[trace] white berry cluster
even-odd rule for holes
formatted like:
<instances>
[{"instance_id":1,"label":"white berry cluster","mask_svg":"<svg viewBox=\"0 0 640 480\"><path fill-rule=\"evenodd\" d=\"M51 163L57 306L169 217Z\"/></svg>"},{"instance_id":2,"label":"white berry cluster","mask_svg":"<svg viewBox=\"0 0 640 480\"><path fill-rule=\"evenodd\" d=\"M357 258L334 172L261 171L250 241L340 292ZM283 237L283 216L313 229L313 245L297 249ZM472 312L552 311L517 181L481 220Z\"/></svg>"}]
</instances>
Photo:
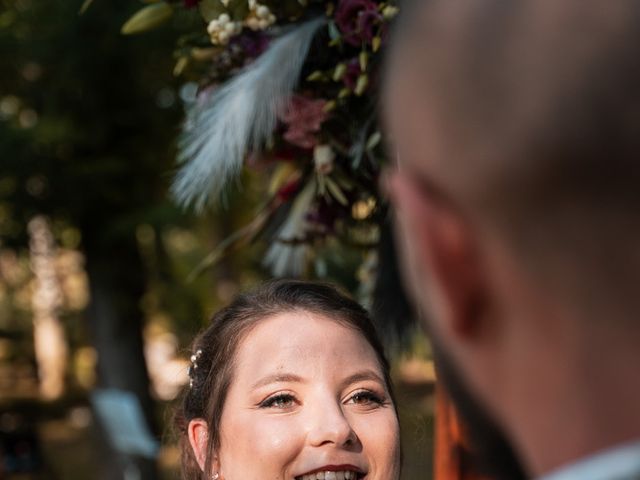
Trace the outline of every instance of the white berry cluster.
<instances>
[{"instance_id":1,"label":"white berry cluster","mask_svg":"<svg viewBox=\"0 0 640 480\"><path fill-rule=\"evenodd\" d=\"M207 30L210 36L211 43L215 45L227 45L232 36L236 35L242 31L242 23L233 21L227 13L221 13L218 18L211 21L208 25Z\"/></svg>"},{"instance_id":2,"label":"white berry cluster","mask_svg":"<svg viewBox=\"0 0 640 480\"><path fill-rule=\"evenodd\" d=\"M246 26L255 31L260 30L264 30L276 22L276 18L267 6L260 4L255 0L248 0L250 12L245 22Z\"/></svg>"},{"instance_id":3,"label":"white berry cluster","mask_svg":"<svg viewBox=\"0 0 640 480\"><path fill-rule=\"evenodd\" d=\"M223 13L209 23L207 28L212 44L217 45L227 45L230 39L235 35L239 34L245 25L253 31L264 30L276 22L276 18L267 6L259 3L255 0L248 0L249 12L248 16L243 22L239 21L233 21L227 13ZM228 0L221 0L226 7Z\"/></svg>"}]
</instances>

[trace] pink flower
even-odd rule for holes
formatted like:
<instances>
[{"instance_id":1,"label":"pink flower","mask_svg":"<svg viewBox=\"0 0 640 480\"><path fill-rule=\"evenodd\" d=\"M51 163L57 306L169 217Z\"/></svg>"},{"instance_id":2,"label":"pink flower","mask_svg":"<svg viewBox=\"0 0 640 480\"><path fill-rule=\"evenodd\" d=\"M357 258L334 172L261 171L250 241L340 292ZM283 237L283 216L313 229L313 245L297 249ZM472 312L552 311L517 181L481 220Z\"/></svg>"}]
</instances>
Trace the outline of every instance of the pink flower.
<instances>
[{"instance_id":1,"label":"pink flower","mask_svg":"<svg viewBox=\"0 0 640 480\"><path fill-rule=\"evenodd\" d=\"M328 115L324 108L327 102L322 99L309 99L300 95L294 95L285 109L280 113L279 118L286 126L286 130L283 136L285 140L294 145L307 149L311 149L318 143L315 135L320 129L322 124Z\"/></svg>"},{"instance_id":2,"label":"pink flower","mask_svg":"<svg viewBox=\"0 0 640 480\"><path fill-rule=\"evenodd\" d=\"M335 21L338 28L341 32L346 43L359 47L362 43L370 43L375 35L375 27L380 24L383 18L378 10L378 6L373 0L341 0L337 8L335 15Z\"/></svg>"}]
</instances>

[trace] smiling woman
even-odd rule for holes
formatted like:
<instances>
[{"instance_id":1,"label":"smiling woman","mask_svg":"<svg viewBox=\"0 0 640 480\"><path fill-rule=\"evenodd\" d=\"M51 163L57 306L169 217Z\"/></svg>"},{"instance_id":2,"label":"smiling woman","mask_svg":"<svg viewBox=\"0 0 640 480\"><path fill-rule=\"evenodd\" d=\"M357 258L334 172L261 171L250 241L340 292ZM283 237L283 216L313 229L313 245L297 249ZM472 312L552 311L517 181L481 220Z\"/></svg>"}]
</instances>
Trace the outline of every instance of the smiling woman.
<instances>
[{"instance_id":1,"label":"smiling woman","mask_svg":"<svg viewBox=\"0 0 640 480\"><path fill-rule=\"evenodd\" d=\"M203 479L233 480L265 478L287 480L398 480L400 473L400 443L398 419L389 377L389 366L373 326L363 308L331 286L324 284L280 280L265 284L254 291L239 296L231 304L214 315L211 324L194 341L190 384L176 418L182 445L182 472L184 480Z\"/></svg>"}]
</instances>

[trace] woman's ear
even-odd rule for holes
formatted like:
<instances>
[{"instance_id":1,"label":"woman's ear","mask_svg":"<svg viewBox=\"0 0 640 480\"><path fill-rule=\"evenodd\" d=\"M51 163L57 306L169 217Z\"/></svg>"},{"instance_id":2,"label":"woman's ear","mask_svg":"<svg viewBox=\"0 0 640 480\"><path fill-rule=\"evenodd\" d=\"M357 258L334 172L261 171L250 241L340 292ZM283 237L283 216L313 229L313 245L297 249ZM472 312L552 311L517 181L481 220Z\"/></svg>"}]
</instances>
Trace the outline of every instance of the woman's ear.
<instances>
[{"instance_id":1,"label":"woman's ear","mask_svg":"<svg viewBox=\"0 0 640 480\"><path fill-rule=\"evenodd\" d=\"M190 421L188 427L187 435L196 460L201 470L204 472L207 455L209 435L207 423L203 418L197 418Z\"/></svg>"}]
</instances>

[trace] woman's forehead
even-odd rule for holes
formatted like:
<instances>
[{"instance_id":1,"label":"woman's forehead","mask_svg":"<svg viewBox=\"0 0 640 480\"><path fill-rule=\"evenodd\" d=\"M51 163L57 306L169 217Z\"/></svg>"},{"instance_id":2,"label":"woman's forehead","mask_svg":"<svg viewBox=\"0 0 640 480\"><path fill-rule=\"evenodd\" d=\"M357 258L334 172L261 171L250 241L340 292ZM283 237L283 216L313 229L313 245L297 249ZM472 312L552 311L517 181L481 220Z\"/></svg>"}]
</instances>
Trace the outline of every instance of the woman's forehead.
<instances>
[{"instance_id":1,"label":"woman's forehead","mask_svg":"<svg viewBox=\"0 0 640 480\"><path fill-rule=\"evenodd\" d=\"M278 314L261 321L250 330L241 340L236 351L235 366L235 377L246 376L255 377L278 370L295 368L302 374L316 375L321 373L326 374L326 369L342 365L343 369L350 364L367 365L379 371L379 364L376 353L362 333L355 328L336 319L320 314L304 311L292 311Z\"/></svg>"}]
</instances>

